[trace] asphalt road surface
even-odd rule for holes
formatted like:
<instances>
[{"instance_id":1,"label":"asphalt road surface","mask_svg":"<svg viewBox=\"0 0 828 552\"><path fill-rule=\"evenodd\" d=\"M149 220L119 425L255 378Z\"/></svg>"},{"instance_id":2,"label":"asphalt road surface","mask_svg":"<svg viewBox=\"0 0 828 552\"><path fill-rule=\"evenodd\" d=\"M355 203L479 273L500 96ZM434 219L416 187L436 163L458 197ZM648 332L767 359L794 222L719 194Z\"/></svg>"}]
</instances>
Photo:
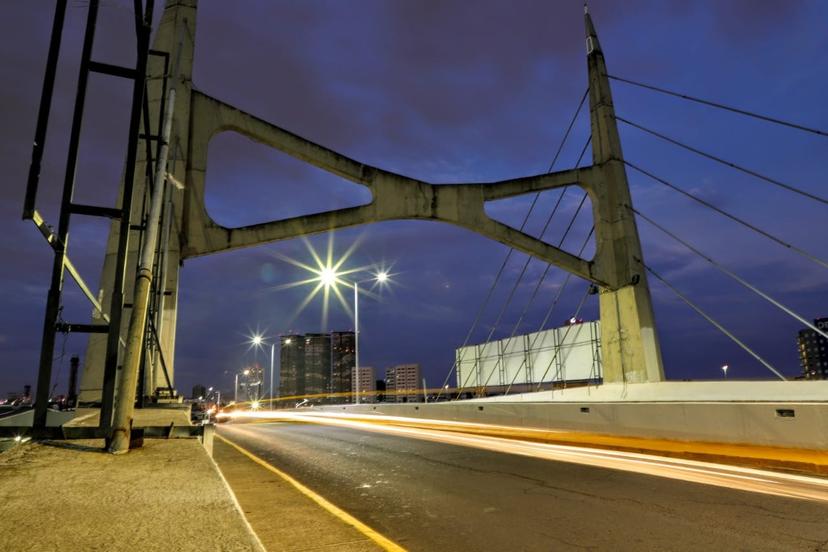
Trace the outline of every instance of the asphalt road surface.
<instances>
[{"instance_id":1,"label":"asphalt road surface","mask_svg":"<svg viewBox=\"0 0 828 552\"><path fill-rule=\"evenodd\" d=\"M220 427L220 433L282 470L408 550L531 551L588 550L741 550L828 551L828 503L781 497L573 463L552 461L348 428L285 422L262 424L227 424Z\"/></svg>"}]
</instances>

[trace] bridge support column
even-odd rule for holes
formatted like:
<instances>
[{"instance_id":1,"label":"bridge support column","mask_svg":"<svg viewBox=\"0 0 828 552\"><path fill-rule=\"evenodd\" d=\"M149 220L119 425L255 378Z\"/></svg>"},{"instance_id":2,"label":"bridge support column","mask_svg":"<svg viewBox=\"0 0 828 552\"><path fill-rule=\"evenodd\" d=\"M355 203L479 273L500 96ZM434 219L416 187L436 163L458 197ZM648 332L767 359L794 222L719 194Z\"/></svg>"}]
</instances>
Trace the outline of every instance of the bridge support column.
<instances>
[{"instance_id":1,"label":"bridge support column","mask_svg":"<svg viewBox=\"0 0 828 552\"><path fill-rule=\"evenodd\" d=\"M602 280L612 283L612 287L599 287L600 303L602 366L604 383L626 382L630 383L663 381L664 375L659 344L655 329L653 310L634 213L628 208L632 205L604 57L589 12L585 15L588 64L593 163L600 175L588 189L593 204L596 238L596 252L594 262Z\"/></svg>"}]
</instances>

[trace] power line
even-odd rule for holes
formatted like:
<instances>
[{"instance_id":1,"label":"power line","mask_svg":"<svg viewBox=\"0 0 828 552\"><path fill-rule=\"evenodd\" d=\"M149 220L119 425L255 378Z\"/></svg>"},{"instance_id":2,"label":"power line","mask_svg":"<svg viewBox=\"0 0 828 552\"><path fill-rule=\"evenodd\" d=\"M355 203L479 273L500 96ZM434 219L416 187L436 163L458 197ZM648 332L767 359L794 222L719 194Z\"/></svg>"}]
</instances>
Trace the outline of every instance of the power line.
<instances>
[{"instance_id":1,"label":"power line","mask_svg":"<svg viewBox=\"0 0 828 552\"><path fill-rule=\"evenodd\" d=\"M721 158L688 145L668 136L618 116L615 116L617 120L682 148L702 156L735 169L774 185L808 198L828 205L828 199L816 195L759 173L755 171L725 160Z\"/></svg>"},{"instance_id":2,"label":"power line","mask_svg":"<svg viewBox=\"0 0 828 552\"><path fill-rule=\"evenodd\" d=\"M720 271L738 282L744 287L758 295L778 308L824 337L828 340L828 334L792 310L769 295L752 285L729 269L718 263L687 242L665 228L653 220L627 204L626 207L651 224L686 247L688 249L707 261Z\"/></svg>"},{"instance_id":3,"label":"power line","mask_svg":"<svg viewBox=\"0 0 828 552\"><path fill-rule=\"evenodd\" d=\"M767 361L729 331L690 300L650 267L638 260L646 270L671 290L684 302L720 331L728 337L782 380L786 381L785 377Z\"/></svg>"},{"instance_id":4,"label":"power line","mask_svg":"<svg viewBox=\"0 0 828 552\"><path fill-rule=\"evenodd\" d=\"M680 188L669 182L626 160L623 162L631 168L639 172L681 194L701 204L746 227L789 249L802 256L828 269L828 262L807 252L748 222L687 191Z\"/></svg>"},{"instance_id":5,"label":"power line","mask_svg":"<svg viewBox=\"0 0 828 552\"><path fill-rule=\"evenodd\" d=\"M511 256L515 250L511 247L506 255L484 300L477 312L474 320L463 342L461 348L465 349L471 337L479 322L480 318L485 310ZM577 108L564 134L550 165L548 172L551 172L561 153L589 93L589 88L587 88L580 100ZM541 192L536 192L529 209L521 225L519 230L523 231L540 197ZM456 358L446 377L436 398L439 399L452 374L456 370L458 362L463 360Z\"/></svg>"},{"instance_id":6,"label":"power line","mask_svg":"<svg viewBox=\"0 0 828 552\"><path fill-rule=\"evenodd\" d=\"M825 137L828 137L828 132L798 124L734 107L723 104L676 92L662 88L611 75L607 75L608 78L643 88L691 101L724 110L780 125L803 131Z\"/></svg>"}]
</instances>

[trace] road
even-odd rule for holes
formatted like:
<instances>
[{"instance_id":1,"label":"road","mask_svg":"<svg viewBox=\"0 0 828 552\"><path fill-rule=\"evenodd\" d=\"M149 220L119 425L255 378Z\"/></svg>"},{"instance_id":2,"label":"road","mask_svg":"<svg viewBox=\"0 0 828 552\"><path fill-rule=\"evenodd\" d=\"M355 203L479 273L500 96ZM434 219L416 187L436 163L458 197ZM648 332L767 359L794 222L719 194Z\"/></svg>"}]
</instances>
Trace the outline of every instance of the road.
<instances>
[{"instance_id":1,"label":"road","mask_svg":"<svg viewBox=\"0 0 828 552\"><path fill-rule=\"evenodd\" d=\"M225 424L219 433L284 471L408 550L646 550L828 550L828 502L788 498L568 462L561 462L344 427L291 422L260 424Z\"/></svg>"}]
</instances>

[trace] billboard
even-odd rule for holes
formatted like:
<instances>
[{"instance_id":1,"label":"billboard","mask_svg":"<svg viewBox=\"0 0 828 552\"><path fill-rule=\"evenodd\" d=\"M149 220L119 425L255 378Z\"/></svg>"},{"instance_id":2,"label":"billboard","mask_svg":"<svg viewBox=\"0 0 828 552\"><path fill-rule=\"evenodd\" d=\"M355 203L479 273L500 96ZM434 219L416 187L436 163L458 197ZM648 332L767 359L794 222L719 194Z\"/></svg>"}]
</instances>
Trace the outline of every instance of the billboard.
<instances>
[{"instance_id":1,"label":"billboard","mask_svg":"<svg viewBox=\"0 0 828 552\"><path fill-rule=\"evenodd\" d=\"M600 331L599 321L575 323L561 327L456 349L456 360L457 387L502 386L533 383L595 379L601 377Z\"/></svg>"}]
</instances>

